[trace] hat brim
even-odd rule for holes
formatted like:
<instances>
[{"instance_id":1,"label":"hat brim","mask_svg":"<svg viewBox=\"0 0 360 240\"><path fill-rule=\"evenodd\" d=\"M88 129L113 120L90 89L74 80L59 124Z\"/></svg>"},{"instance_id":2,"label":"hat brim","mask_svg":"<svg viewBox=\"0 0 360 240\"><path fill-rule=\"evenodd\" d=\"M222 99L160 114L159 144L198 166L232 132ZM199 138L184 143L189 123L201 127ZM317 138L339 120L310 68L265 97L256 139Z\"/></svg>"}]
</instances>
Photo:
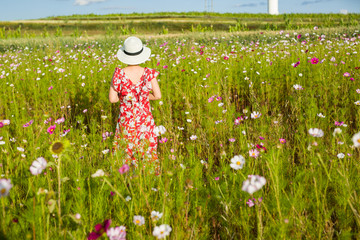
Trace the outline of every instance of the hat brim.
<instances>
[{"instance_id":1,"label":"hat brim","mask_svg":"<svg viewBox=\"0 0 360 240\"><path fill-rule=\"evenodd\" d=\"M129 65L135 65L143 63L147 60L148 60L151 54L151 52L150 48L143 46L143 51L138 55L134 56L128 55L124 53L124 48L123 46L118 50L117 54L117 58L122 62Z\"/></svg>"}]
</instances>

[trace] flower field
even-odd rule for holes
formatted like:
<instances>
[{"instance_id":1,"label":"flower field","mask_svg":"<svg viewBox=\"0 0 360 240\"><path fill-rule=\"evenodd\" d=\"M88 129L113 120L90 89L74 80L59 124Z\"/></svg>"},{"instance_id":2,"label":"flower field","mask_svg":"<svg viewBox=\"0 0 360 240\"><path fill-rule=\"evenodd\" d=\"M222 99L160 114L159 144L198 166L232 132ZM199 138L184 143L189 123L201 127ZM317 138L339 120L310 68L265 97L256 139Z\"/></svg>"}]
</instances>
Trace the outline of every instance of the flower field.
<instances>
[{"instance_id":1,"label":"flower field","mask_svg":"<svg viewBox=\"0 0 360 240\"><path fill-rule=\"evenodd\" d=\"M109 86L116 66L124 67L115 56L123 39L114 38L82 39L78 38L46 39L42 41L25 40L18 44L8 39L0 43L0 239L330 239L334 238L355 239L360 237L360 182L360 33L356 27L327 29L318 26L313 29L257 32L246 36L234 33L219 33L141 38L152 50L151 60L143 65L161 72L158 79L163 99L150 102L158 133L158 152L161 165L161 175L150 174L139 167L123 165L123 153L112 154L113 138L119 111L118 104L111 104L108 99Z\"/></svg>"}]
</instances>

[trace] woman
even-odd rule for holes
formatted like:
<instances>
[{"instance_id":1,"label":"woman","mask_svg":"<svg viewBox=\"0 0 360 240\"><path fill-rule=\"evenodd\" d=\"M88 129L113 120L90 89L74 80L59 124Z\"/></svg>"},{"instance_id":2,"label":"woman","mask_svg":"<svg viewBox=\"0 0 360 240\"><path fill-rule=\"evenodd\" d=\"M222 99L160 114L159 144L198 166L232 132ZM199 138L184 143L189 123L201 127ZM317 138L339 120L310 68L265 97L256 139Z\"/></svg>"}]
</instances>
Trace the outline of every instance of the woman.
<instances>
[{"instance_id":1,"label":"woman","mask_svg":"<svg viewBox=\"0 0 360 240\"><path fill-rule=\"evenodd\" d=\"M161 98L161 92L156 77L160 73L153 69L140 67L139 65L147 60L150 56L151 50L143 45L140 39L136 37L129 37L124 42L124 46L121 47L117 54L118 59L128 66L124 68L116 68L113 77L109 92L109 102L114 103L120 101L120 113L117 123L114 141L114 152L124 147L125 153L125 163L137 167L140 159L143 167L148 169L158 175L159 173L159 161L156 153L157 145L157 138L154 132L155 126L154 120L151 111L149 100L157 100Z\"/></svg>"}]
</instances>

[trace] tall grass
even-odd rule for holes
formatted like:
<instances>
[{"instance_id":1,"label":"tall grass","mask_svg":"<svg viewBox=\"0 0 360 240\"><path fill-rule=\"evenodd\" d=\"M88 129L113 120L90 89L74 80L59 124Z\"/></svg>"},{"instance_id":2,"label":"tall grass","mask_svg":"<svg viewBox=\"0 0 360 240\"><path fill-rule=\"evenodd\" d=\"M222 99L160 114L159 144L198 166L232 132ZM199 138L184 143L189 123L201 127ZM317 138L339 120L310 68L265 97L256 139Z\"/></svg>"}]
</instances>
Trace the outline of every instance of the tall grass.
<instances>
[{"instance_id":1,"label":"tall grass","mask_svg":"<svg viewBox=\"0 0 360 240\"><path fill-rule=\"evenodd\" d=\"M152 233L155 225L169 224L172 229L169 239L310 239L359 238L359 201L358 197L359 149L353 147L352 136L360 130L359 121L360 107L354 103L360 99L359 36L357 29L337 29L330 32L323 30L320 25L320 30L303 30L295 32L265 32L247 36L236 34L221 35L214 33L143 39L152 50L153 55L146 66L157 70L161 73L158 78L163 98L159 101L151 102L153 116L157 125L163 125L167 130L161 138L158 149L162 171L160 177L133 168L123 175L117 171L122 165L122 153L114 155L102 151L112 148L112 136L103 141L102 133L115 131L115 125L119 112L118 105L108 103L108 90L115 66L125 67L114 57L122 39L109 37L90 40L74 38L3 41L0 62L0 119L10 119L11 124L0 129L1 145L1 178L10 179L13 185L9 196L1 198L1 233L4 239L85 239L97 223L111 218L113 226L125 225L128 239L153 239ZM251 195L240 188L249 175L262 175L268 180L263 188ZM50 153L49 148L58 139L69 139L69 149L61 157L61 161ZM39 156L52 163L39 175L33 176L28 169ZM235 170L230 167L230 161L236 155L242 155L246 162L243 169ZM165 214L159 221L153 222L149 216L154 209ZM323 130L325 136L317 138L308 134L311 127ZM145 225L137 226L132 222L135 215L145 216ZM249 150L259 148L259 156L255 159L249 155ZM105 176L94 178L90 176L100 169L104 170ZM56 125L54 135L46 131L50 125ZM65 123L55 124L53 120L65 117ZM253 112L262 113L258 119L250 118ZM312 58L318 58L320 63L312 64ZM31 120L35 120L29 127L22 127ZM301 85L303 90L294 89L295 84ZM343 131L333 135L335 127ZM66 136L60 136L66 129L70 129ZM198 136L194 141L189 138L193 135ZM286 143L280 143L279 138L285 139ZM75 217L78 212L81 219Z\"/></svg>"}]
</instances>

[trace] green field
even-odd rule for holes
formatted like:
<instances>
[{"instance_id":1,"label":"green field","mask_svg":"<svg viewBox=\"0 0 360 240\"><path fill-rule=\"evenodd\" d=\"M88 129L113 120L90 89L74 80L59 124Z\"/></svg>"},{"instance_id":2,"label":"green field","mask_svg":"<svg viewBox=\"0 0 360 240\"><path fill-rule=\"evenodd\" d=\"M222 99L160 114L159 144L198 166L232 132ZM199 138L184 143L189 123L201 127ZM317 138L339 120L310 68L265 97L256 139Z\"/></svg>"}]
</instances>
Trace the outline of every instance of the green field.
<instances>
[{"instance_id":1,"label":"green field","mask_svg":"<svg viewBox=\"0 0 360 240\"><path fill-rule=\"evenodd\" d=\"M140 13L126 14L94 15L96 14L49 17L42 19L5 22L0 22L0 39L11 38L34 38L40 36L45 37L54 36L58 37L65 36L82 36L105 35L109 37L122 35L135 34L149 34L154 35L165 34L197 32L213 32L222 31L228 32L266 30L296 30L306 28L312 30L314 26L331 27L340 27L359 26L360 20L360 14L282 14L277 16L265 14L224 13L196 12L183 13L167 12L160 12L161 13L138 14Z\"/></svg>"},{"instance_id":2,"label":"green field","mask_svg":"<svg viewBox=\"0 0 360 240\"><path fill-rule=\"evenodd\" d=\"M360 157L358 133L360 129L360 41L359 26L325 26L316 24L300 29L235 31L178 32L163 34L149 34L145 32L138 34L152 51L152 57L144 66L158 70L162 99L151 103L155 123L167 129L159 138L158 152L162 171L159 177L131 167L129 172L122 174L118 171L122 166L123 156L111 154L113 136L103 138L106 132L114 132L119 111L118 104L111 104L108 99L109 86L116 66L124 67L114 55L127 36L110 35L25 37L0 39L0 119L10 120L0 125L0 239L86 239L94 229L95 225L111 218L111 227L125 226L127 239L155 239L154 232L156 226L167 223L171 228L168 239L360 239L359 161ZM81 18L93 18L88 21L113 21L116 16L90 16L57 17L36 21L77 21ZM243 187L250 174L266 178L266 183L249 192ZM29 168L42 156L47 163L37 176ZM237 170L231 164L240 154L245 160L243 167ZM284 16L259 16L253 22L280 19ZM134 216L143 215L145 222L142 226L134 225ZM150 215L153 210L164 214L156 222ZM62 152L55 148L56 141L61 141L65 148ZM308 15L308 19L327 19L322 15ZM104 175L92 177L100 169L104 170ZM239 15L220 15L230 19ZM104 233L101 239L109 238ZM52 133L49 126L55 126Z\"/></svg>"}]
</instances>

